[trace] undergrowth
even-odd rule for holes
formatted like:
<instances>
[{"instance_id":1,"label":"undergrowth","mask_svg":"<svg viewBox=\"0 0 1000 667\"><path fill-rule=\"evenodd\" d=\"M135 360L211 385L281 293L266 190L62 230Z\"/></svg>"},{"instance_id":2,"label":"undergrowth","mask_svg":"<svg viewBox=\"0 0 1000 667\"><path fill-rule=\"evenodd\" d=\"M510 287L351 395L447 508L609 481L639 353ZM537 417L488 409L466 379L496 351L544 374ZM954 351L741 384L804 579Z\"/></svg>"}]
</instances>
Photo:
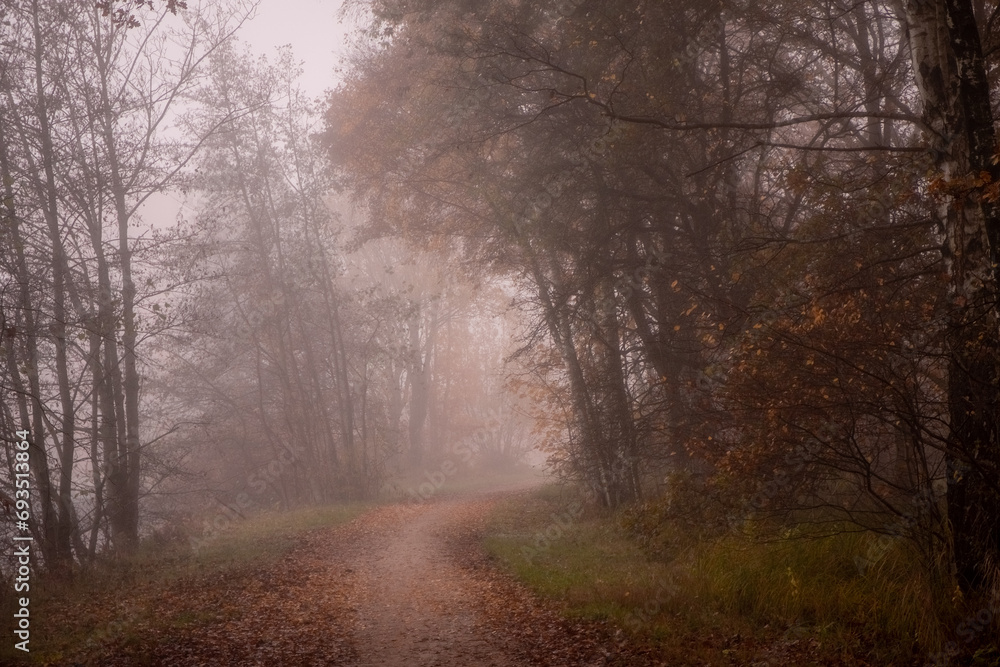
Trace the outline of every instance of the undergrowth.
<instances>
[{"instance_id":1,"label":"undergrowth","mask_svg":"<svg viewBox=\"0 0 1000 667\"><path fill-rule=\"evenodd\" d=\"M580 494L571 488L550 486L502 505L494 515L484 544L513 574L543 596L559 602L567 615L610 620L642 641L654 642L668 664L809 664L923 665L927 663L994 665L996 622L964 627L972 641L950 645L964 619L979 608L969 601L942 606L916 557L903 540L890 541L879 552L879 561L861 569L856 563L871 555L872 535L845 527L819 538L801 530L773 531L750 525L727 531L704 531L660 519L653 534L641 510L613 513L586 507Z\"/></svg>"},{"instance_id":2,"label":"undergrowth","mask_svg":"<svg viewBox=\"0 0 1000 667\"><path fill-rule=\"evenodd\" d=\"M269 512L232 522L206 539L204 534L188 535L177 533L174 540L145 539L132 555L101 558L91 566L75 573L71 580L55 580L36 573L31 582L30 599L31 627L30 654L15 650L12 641L0 644L0 664L48 664L72 661L105 643L113 641L127 644L138 639L137 628L151 623L173 628L193 627L221 620L216 610L202 609L164 616L154 602L163 595L181 595L182 591L237 577L243 572L267 566L277 561L293 549L301 536L309 530L343 524L359 514L367 507L361 503L299 509L283 513ZM9 591L5 591L4 609L13 606Z\"/></svg>"}]
</instances>

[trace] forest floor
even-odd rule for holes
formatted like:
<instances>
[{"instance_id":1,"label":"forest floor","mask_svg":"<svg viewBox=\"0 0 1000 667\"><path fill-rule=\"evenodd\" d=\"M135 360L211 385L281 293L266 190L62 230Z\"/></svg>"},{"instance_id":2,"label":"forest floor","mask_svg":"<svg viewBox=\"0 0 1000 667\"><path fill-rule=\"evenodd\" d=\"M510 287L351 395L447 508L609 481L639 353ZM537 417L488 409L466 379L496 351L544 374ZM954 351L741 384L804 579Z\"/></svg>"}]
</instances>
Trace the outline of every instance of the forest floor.
<instances>
[{"instance_id":1,"label":"forest floor","mask_svg":"<svg viewBox=\"0 0 1000 667\"><path fill-rule=\"evenodd\" d=\"M380 505L345 523L297 534L295 546L273 561L175 581L144 595L144 613L133 612L124 633L120 627L91 635L84 650L67 650L40 662L55 665L283 665L408 666L631 665L652 664L626 643L621 634L602 622L565 619L557 607L539 600L497 567L481 548L481 534L496 504L520 491L510 489L436 496L424 502ZM100 595L67 612L65 622L110 606L136 608L136 599L101 600Z\"/></svg>"},{"instance_id":2,"label":"forest floor","mask_svg":"<svg viewBox=\"0 0 1000 667\"><path fill-rule=\"evenodd\" d=\"M407 492L409 499L372 506L337 506L266 514L238 523L195 553L185 542L56 590L32 609L32 654L18 657L0 653L0 664L219 666L465 667L576 666L810 665L868 667L875 664L922 665L923 660L872 660L852 657L872 652L831 634L811 636L806 628L756 623L719 612L693 589L673 600L659 598L671 566L647 560L607 516L576 510L579 500L572 492L522 475L484 489L458 478L420 499ZM549 536L550 543L538 545L538 530ZM645 620L639 632L629 621Z\"/></svg>"},{"instance_id":3,"label":"forest floor","mask_svg":"<svg viewBox=\"0 0 1000 667\"><path fill-rule=\"evenodd\" d=\"M500 570L482 552L478 537L496 502L514 492L510 490L482 496L452 498L414 506L392 506L378 509L357 522L354 528L362 531L345 557L356 578L349 599L356 613L353 618L358 664L367 667L476 665L502 667L526 665L581 665L636 664L637 654L626 650L624 643L616 640L608 627L601 623L565 621L558 609L545 605Z\"/></svg>"},{"instance_id":4,"label":"forest floor","mask_svg":"<svg viewBox=\"0 0 1000 667\"><path fill-rule=\"evenodd\" d=\"M910 624L894 634L891 622L921 609L919 596L907 598L905 586L913 577L887 553L879 579L858 575L853 556L867 552L864 540L851 536L791 543L748 541L739 535L703 544L694 536L685 555L667 558L641 545L622 517L588 506L578 489L520 473L493 479L491 487L470 476L457 476L440 485L441 474L399 480L391 490L397 500L374 505L339 505L264 512L237 520L212 536L148 544L128 559L105 562L67 582L32 582L30 656L0 645L0 665L337 666L351 667L436 666L733 666L911 667L928 664L926 654L938 649L916 646ZM1000 667L1000 650L976 645L952 663Z\"/></svg>"}]
</instances>

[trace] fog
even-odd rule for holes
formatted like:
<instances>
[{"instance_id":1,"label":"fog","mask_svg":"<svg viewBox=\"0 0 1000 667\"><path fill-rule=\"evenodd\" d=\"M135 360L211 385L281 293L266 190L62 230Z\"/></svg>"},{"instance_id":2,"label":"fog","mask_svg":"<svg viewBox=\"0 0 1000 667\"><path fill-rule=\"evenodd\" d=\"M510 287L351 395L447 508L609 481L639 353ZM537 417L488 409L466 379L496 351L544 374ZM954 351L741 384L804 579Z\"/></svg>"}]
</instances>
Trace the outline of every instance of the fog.
<instances>
[{"instance_id":1,"label":"fog","mask_svg":"<svg viewBox=\"0 0 1000 667\"><path fill-rule=\"evenodd\" d=\"M428 0L107 2L10 3L0 24L0 173L2 177L0 417L5 450L0 482L3 603L17 639L0 657L14 662L36 649L53 664L567 664L949 664L995 664L1000 573L1000 176L996 144L997 7L968 1L748 3ZM100 617L90 585L141 610L83 627L84 645L60 628L77 604ZM272 593L285 604L279 633L260 629ZM252 597L241 607L201 618L236 589ZM175 609L175 583L209 596ZM317 581L274 575L282 558ZM172 610L156 625L153 599Z\"/></svg>"}]
</instances>

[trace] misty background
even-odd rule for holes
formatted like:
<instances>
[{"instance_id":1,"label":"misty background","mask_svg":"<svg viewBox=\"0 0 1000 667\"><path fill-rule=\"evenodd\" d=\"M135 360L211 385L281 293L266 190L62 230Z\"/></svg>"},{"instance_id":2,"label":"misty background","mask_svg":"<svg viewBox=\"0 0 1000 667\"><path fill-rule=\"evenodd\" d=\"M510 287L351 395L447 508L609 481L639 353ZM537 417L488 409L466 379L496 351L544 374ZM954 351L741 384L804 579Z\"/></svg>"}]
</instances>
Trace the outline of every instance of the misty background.
<instances>
[{"instance_id":1,"label":"misty background","mask_svg":"<svg viewBox=\"0 0 1000 667\"><path fill-rule=\"evenodd\" d=\"M1000 174L995 129L999 8L993 2L637 2L295 1L32 1L0 4L0 170L3 210L0 262L0 437L6 442L0 499L7 510L30 508L30 528L0 525L4 542L29 529L41 571L66 580L154 543L197 551L253 516L335 504L429 500L448 481L542 470L578 489L582 504L624 525L637 542L671 563L695 541L843 539L834 570L861 589L888 566L916 613L899 624L921 655L938 648L970 607L991 610L974 637L993 624L1000 554ZM18 442L30 456L30 497L18 496ZM799 604L798 580L788 565L789 599ZM0 570L10 580L17 566L8 554Z\"/></svg>"}]
</instances>

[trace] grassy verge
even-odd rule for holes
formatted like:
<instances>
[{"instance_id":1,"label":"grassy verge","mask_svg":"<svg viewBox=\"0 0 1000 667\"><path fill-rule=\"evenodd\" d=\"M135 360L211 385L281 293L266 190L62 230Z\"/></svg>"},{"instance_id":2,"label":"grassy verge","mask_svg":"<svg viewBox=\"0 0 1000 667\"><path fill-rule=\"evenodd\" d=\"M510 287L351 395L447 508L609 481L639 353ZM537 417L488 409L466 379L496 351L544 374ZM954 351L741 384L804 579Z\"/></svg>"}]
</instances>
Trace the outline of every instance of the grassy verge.
<instances>
[{"instance_id":1,"label":"grassy verge","mask_svg":"<svg viewBox=\"0 0 1000 667\"><path fill-rule=\"evenodd\" d=\"M611 620L638 639L655 644L668 664L865 664L898 665L923 664L927 652L939 649L941 620L936 614L914 558L898 545L892 543L880 551L880 560L861 574L855 558L871 554L871 536L846 533L825 538L766 540L743 533L702 540L687 536L676 526L669 557L652 557L623 526L622 517L585 508L573 490L551 486L507 502L495 512L484 546L515 575L543 596L560 602L568 615Z\"/></svg>"},{"instance_id":2,"label":"grassy verge","mask_svg":"<svg viewBox=\"0 0 1000 667\"><path fill-rule=\"evenodd\" d=\"M302 509L284 513L267 513L234 523L195 549L190 542L144 543L133 556L100 563L67 583L39 579L32 582L31 599L32 628L30 657L12 648L13 641L0 644L0 664L31 662L36 664L65 663L83 659L109 641L129 643L138 639L138 627L160 626L180 630L223 620L218 610L174 607L178 611L166 612L159 605L162 601L181 598L189 591L239 577L244 573L271 565L296 547L298 538L309 530L342 524L360 514L367 506L356 504Z\"/></svg>"},{"instance_id":3,"label":"grassy verge","mask_svg":"<svg viewBox=\"0 0 1000 667\"><path fill-rule=\"evenodd\" d=\"M430 500L441 497L464 495L502 489L512 485L539 484L545 477L543 472L524 464L494 470L474 467L466 463L459 457L455 456L438 462L429 462L424 467L394 476L386 485L383 495L386 501L414 502Z\"/></svg>"}]
</instances>

